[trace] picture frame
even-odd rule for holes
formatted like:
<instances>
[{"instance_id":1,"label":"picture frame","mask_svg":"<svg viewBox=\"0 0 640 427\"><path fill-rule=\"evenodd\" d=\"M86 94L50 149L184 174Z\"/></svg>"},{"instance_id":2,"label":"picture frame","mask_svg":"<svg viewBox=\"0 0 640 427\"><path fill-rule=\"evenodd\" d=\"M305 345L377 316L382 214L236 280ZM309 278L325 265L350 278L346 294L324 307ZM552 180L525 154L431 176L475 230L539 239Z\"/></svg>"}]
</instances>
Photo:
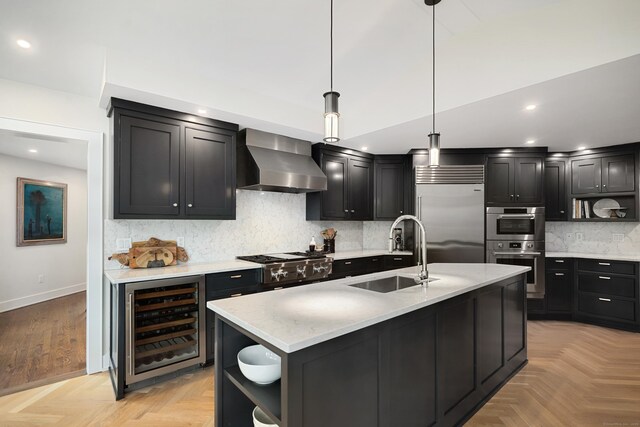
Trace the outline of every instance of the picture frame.
<instances>
[{"instance_id":1,"label":"picture frame","mask_svg":"<svg viewBox=\"0 0 640 427\"><path fill-rule=\"evenodd\" d=\"M25 246L67 243L67 184L41 180L17 177L17 235L16 246Z\"/></svg>"}]
</instances>

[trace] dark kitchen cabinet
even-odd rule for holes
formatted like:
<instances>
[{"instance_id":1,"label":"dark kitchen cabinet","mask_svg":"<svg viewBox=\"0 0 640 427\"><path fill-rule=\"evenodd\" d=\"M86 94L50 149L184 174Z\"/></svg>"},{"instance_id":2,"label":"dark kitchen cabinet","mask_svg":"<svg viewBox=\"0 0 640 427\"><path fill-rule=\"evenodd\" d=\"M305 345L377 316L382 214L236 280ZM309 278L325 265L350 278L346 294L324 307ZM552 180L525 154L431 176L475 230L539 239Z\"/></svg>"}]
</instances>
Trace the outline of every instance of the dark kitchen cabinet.
<instances>
[{"instance_id":1,"label":"dark kitchen cabinet","mask_svg":"<svg viewBox=\"0 0 640 427\"><path fill-rule=\"evenodd\" d=\"M406 175L408 167L407 160L402 156L376 156L375 161L375 183L374 214L376 220L394 220L399 216L404 214L407 210L406 204L411 196L406 187Z\"/></svg>"},{"instance_id":2,"label":"dark kitchen cabinet","mask_svg":"<svg viewBox=\"0 0 640 427\"><path fill-rule=\"evenodd\" d=\"M571 191L572 195L578 195L604 193L629 193L635 191L635 153L624 154L608 156L596 155L585 158L573 159L571 163Z\"/></svg>"},{"instance_id":3,"label":"dark kitchen cabinet","mask_svg":"<svg viewBox=\"0 0 640 427\"><path fill-rule=\"evenodd\" d=\"M114 210L113 215L115 219L235 219L235 150L237 125L113 98L109 109L114 135Z\"/></svg>"},{"instance_id":4,"label":"dark kitchen cabinet","mask_svg":"<svg viewBox=\"0 0 640 427\"><path fill-rule=\"evenodd\" d=\"M545 210L545 219L553 221L566 221L568 216L567 213L567 206L568 204L566 190L566 163L563 161L549 160L545 162L544 178Z\"/></svg>"},{"instance_id":5,"label":"dark kitchen cabinet","mask_svg":"<svg viewBox=\"0 0 640 427\"><path fill-rule=\"evenodd\" d=\"M637 331L640 330L640 318L639 314L640 304L638 272L638 263L630 262L589 259L581 259L577 261L575 286L573 299L574 303L574 320L617 328Z\"/></svg>"},{"instance_id":6,"label":"dark kitchen cabinet","mask_svg":"<svg viewBox=\"0 0 640 427\"><path fill-rule=\"evenodd\" d=\"M373 220L373 203L374 173L373 156L365 153L356 152L322 144L315 144L312 148L312 155L327 177L327 191L307 193L307 220Z\"/></svg>"},{"instance_id":7,"label":"dark kitchen cabinet","mask_svg":"<svg viewBox=\"0 0 640 427\"><path fill-rule=\"evenodd\" d=\"M486 196L488 205L501 206L517 205L522 206L538 206L544 204L543 191L543 162L542 157L488 157L487 161L486 184Z\"/></svg>"},{"instance_id":8,"label":"dark kitchen cabinet","mask_svg":"<svg viewBox=\"0 0 640 427\"><path fill-rule=\"evenodd\" d=\"M561 313L570 314L572 310L573 284L572 263L570 259L550 258L546 260L546 266L548 266L546 273L545 288L546 308L548 313Z\"/></svg>"},{"instance_id":9,"label":"dark kitchen cabinet","mask_svg":"<svg viewBox=\"0 0 640 427\"><path fill-rule=\"evenodd\" d=\"M210 274L205 275L205 287L206 301L210 301L214 300L241 296L258 292L261 281L262 269L250 269L244 270ZM206 364L214 363L215 347L215 313L207 308L206 311Z\"/></svg>"}]
</instances>

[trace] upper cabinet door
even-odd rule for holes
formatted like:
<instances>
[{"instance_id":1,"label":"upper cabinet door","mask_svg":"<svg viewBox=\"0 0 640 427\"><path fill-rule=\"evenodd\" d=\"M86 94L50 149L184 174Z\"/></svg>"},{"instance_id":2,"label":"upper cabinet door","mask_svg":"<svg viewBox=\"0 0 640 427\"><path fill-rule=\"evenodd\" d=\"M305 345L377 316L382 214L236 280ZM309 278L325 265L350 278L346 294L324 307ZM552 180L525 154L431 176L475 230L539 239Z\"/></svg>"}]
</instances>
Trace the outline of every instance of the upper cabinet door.
<instances>
[{"instance_id":1,"label":"upper cabinet door","mask_svg":"<svg viewBox=\"0 0 640 427\"><path fill-rule=\"evenodd\" d=\"M322 218L335 219L345 219L349 213L347 203L347 187L348 159L345 157L328 155L326 154L322 156L321 167L327 178L327 190L322 192L322 198L321 202L322 210Z\"/></svg>"},{"instance_id":2,"label":"upper cabinet door","mask_svg":"<svg viewBox=\"0 0 640 427\"><path fill-rule=\"evenodd\" d=\"M513 178L515 174L514 169L514 158L489 157L487 162L486 181L486 198L488 204L499 205L507 205L515 202L514 180Z\"/></svg>"},{"instance_id":3,"label":"upper cabinet door","mask_svg":"<svg viewBox=\"0 0 640 427\"><path fill-rule=\"evenodd\" d=\"M376 159L375 166L375 219L380 220L394 220L404 213L404 191L404 161L390 162L379 162Z\"/></svg>"},{"instance_id":4,"label":"upper cabinet door","mask_svg":"<svg viewBox=\"0 0 640 427\"><path fill-rule=\"evenodd\" d=\"M544 176L545 194L545 218L548 220L556 220L563 221L567 219L566 178L566 166L564 161L547 161L545 164Z\"/></svg>"},{"instance_id":5,"label":"upper cabinet door","mask_svg":"<svg viewBox=\"0 0 640 427\"><path fill-rule=\"evenodd\" d=\"M180 216L180 124L149 116L149 118L120 115L119 130L115 135L116 158L114 162L115 168L115 204L114 215L116 219L139 215L160 215L165 217Z\"/></svg>"},{"instance_id":6,"label":"upper cabinet door","mask_svg":"<svg viewBox=\"0 0 640 427\"><path fill-rule=\"evenodd\" d=\"M601 158L590 158L592 159L576 160L571 161L571 193L574 194L600 193L601 177Z\"/></svg>"},{"instance_id":7,"label":"upper cabinet door","mask_svg":"<svg viewBox=\"0 0 640 427\"><path fill-rule=\"evenodd\" d=\"M185 189L184 212L186 216L194 218L203 217L211 219L235 219L235 175L233 167L235 163L235 133L222 130L218 132L186 127L185 132Z\"/></svg>"},{"instance_id":8,"label":"upper cabinet door","mask_svg":"<svg viewBox=\"0 0 640 427\"><path fill-rule=\"evenodd\" d=\"M532 204L544 204L543 191L543 160L539 157L519 157L514 159L514 164L515 174L514 178L515 194L515 203L527 205Z\"/></svg>"},{"instance_id":9,"label":"upper cabinet door","mask_svg":"<svg viewBox=\"0 0 640 427\"><path fill-rule=\"evenodd\" d=\"M373 190L373 162L365 160L356 160L353 158L349 159L348 180L348 206L349 214L348 219L359 220L373 220L373 202L372 198Z\"/></svg>"},{"instance_id":10,"label":"upper cabinet door","mask_svg":"<svg viewBox=\"0 0 640 427\"><path fill-rule=\"evenodd\" d=\"M630 192L635 190L635 161L633 153L625 155L615 156L602 158L602 192Z\"/></svg>"}]
</instances>

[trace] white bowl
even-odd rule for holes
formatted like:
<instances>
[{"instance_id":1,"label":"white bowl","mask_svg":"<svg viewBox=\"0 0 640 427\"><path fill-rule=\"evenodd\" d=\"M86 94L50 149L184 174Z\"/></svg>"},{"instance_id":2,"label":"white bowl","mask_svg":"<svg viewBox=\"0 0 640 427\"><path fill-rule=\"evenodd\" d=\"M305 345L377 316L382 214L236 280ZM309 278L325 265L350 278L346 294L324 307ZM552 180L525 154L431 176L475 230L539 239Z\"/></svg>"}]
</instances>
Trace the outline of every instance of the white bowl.
<instances>
[{"instance_id":1,"label":"white bowl","mask_svg":"<svg viewBox=\"0 0 640 427\"><path fill-rule=\"evenodd\" d=\"M273 424L271 420L264 413L259 407L255 407L253 411L253 419L254 427L278 427L277 424Z\"/></svg>"},{"instance_id":2,"label":"white bowl","mask_svg":"<svg viewBox=\"0 0 640 427\"><path fill-rule=\"evenodd\" d=\"M237 356L239 366L241 371L245 377L254 382L260 384L269 384L281 378L281 358L277 355L262 345L253 345L242 349Z\"/></svg>"}]
</instances>

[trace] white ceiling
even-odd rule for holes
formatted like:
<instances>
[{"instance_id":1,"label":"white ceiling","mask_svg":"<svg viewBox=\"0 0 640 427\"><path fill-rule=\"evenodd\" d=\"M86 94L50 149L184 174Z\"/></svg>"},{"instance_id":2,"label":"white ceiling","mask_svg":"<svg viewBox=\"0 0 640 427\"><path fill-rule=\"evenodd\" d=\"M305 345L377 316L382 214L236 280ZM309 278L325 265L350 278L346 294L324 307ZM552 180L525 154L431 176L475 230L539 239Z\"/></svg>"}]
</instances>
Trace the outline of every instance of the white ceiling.
<instances>
[{"instance_id":1,"label":"white ceiling","mask_svg":"<svg viewBox=\"0 0 640 427\"><path fill-rule=\"evenodd\" d=\"M111 1L85 0L46 1L42 0L0 0L0 77L92 97L104 107L111 95L195 113L205 107L207 115L247 126L317 141L321 139L323 102L322 94L329 89L329 1L194 0L187 3L164 0ZM437 117L444 147L517 146L532 138L554 150L571 150L583 143L591 146L640 141L639 108L640 1L632 0L443 0L437 7ZM340 92L343 144L358 147L366 145L374 152L403 152L422 145L430 130L431 96L431 10L420 0L345 0L335 3L334 88ZM16 47L15 38L25 38L34 44L29 52ZM533 114L523 114L522 107L531 102L540 104Z\"/></svg>"},{"instance_id":2,"label":"white ceiling","mask_svg":"<svg viewBox=\"0 0 640 427\"><path fill-rule=\"evenodd\" d=\"M36 135L18 132L11 132L4 130L0 130L0 154L53 164L61 166L85 170L87 169L87 145L86 141L81 141ZM32 153L28 150L35 150L38 152Z\"/></svg>"}]
</instances>

